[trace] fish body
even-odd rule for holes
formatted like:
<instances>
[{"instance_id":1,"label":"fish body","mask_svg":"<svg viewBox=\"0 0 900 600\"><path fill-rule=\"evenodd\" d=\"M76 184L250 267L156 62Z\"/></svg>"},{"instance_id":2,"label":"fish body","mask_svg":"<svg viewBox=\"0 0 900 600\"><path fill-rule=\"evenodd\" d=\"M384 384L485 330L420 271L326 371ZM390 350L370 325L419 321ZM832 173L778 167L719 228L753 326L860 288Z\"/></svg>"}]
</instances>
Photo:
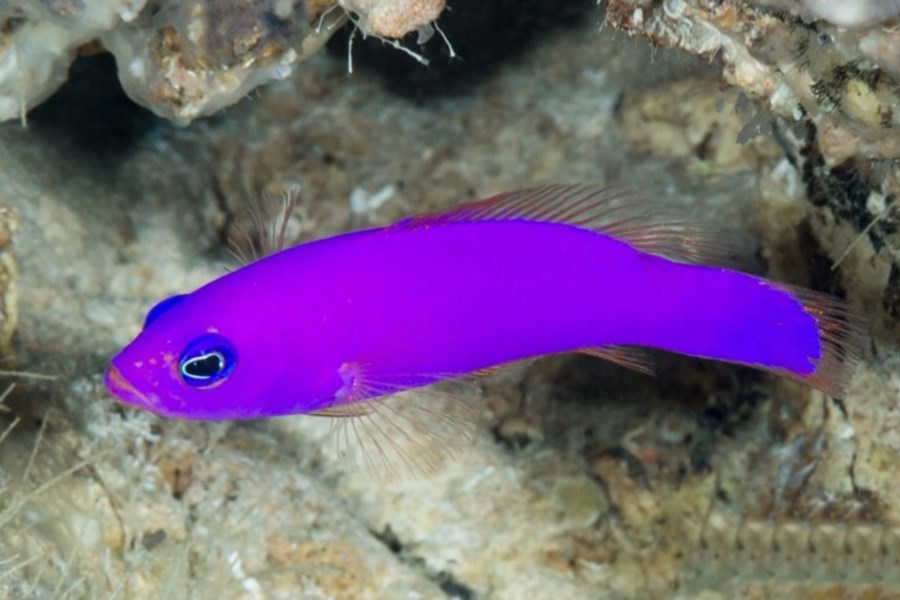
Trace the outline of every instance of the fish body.
<instances>
[{"instance_id":1,"label":"fish body","mask_svg":"<svg viewBox=\"0 0 900 600\"><path fill-rule=\"evenodd\" d=\"M859 333L842 301L727 269L683 262L648 250L691 247L690 231L680 239L677 227L641 225L641 211L621 211L615 197L584 186L551 186L502 196L441 214L407 219L386 227L341 235L292 247L243 267L161 307L135 340L114 358L105 378L110 391L121 399L165 416L189 419L240 419L318 412L520 360L569 351L606 352L619 347L648 347L755 366L788 375L832 393L839 393L853 361ZM599 224L583 216L592 210Z\"/></svg>"}]
</instances>

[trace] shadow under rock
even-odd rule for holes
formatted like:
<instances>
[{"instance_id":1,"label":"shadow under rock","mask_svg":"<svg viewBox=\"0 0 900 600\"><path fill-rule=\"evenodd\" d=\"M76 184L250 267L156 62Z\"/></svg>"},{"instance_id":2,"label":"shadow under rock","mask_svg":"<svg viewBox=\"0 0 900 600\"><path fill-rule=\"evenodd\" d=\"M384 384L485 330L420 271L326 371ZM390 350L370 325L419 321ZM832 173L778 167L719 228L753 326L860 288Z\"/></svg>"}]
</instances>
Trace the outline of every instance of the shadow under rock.
<instances>
[{"instance_id":1,"label":"shadow under rock","mask_svg":"<svg viewBox=\"0 0 900 600\"><path fill-rule=\"evenodd\" d=\"M588 454L626 452L622 444L633 437L670 451L661 462L684 462L694 472L701 473L709 470L720 445L726 440L752 434L771 383L770 376L750 368L703 360L662 352L654 352L654 361L658 375L651 377L598 361L591 357L576 356L564 362L549 378L551 384L549 396L529 409L539 411L535 417L551 444L571 452Z\"/></svg>"},{"instance_id":2,"label":"shadow under rock","mask_svg":"<svg viewBox=\"0 0 900 600\"><path fill-rule=\"evenodd\" d=\"M147 133L166 123L128 98L119 82L116 65L112 55L105 53L77 59L71 67L68 80L53 96L28 114L28 132L76 152L83 158L105 163L127 154Z\"/></svg>"},{"instance_id":3,"label":"shadow under rock","mask_svg":"<svg viewBox=\"0 0 900 600\"><path fill-rule=\"evenodd\" d=\"M599 21L601 15L594 0L566 0L562 2L548 2L541 0L456 0L441 15L436 23L447 37L457 56L452 59L448 46L437 32L423 47L417 44L417 33L411 33L399 42L427 59L429 64L424 66L408 55L373 37L364 39L357 31L352 50L354 66L381 74L389 90L400 96L422 100L437 96L461 94L492 75L506 63L527 52L541 36L556 33L559 29L572 28L582 24L594 13ZM353 26L347 25L331 38L327 46L329 53L335 56L346 57L348 42Z\"/></svg>"}]
</instances>

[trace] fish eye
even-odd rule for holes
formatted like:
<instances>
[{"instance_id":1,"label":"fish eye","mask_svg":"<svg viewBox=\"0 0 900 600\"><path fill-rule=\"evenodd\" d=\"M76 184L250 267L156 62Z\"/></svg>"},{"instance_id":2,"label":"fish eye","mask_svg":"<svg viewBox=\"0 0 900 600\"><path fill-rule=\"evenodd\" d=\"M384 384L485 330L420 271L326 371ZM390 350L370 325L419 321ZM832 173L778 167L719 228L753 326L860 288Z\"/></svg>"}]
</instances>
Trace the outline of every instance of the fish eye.
<instances>
[{"instance_id":1,"label":"fish eye","mask_svg":"<svg viewBox=\"0 0 900 600\"><path fill-rule=\"evenodd\" d=\"M219 383L228 377L234 369L237 356L231 344L224 337L214 334L209 334L201 337L190 344L183 353L179 362L179 372L183 381L192 387L205 388Z\"/></svg>"}]
</instances>

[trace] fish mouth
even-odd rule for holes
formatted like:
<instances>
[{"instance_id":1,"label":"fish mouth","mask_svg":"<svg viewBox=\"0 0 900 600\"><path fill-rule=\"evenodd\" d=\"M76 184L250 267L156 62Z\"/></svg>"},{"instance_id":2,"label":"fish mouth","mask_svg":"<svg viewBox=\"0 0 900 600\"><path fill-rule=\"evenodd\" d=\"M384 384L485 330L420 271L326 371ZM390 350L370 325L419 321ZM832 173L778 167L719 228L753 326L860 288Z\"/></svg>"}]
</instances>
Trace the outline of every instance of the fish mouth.
<instances>
[{"instance_id":1,"label":"fish mouth","mask_svg":"<svg viewBox=\"0 0 900 600\"><path fill-rule=\"evenodd\" d=\"M111 366L104 372L104 382L109 392L118 399L127 404L136 407L144 409L150 409L153 404L147 396L135 388L133 384L125 378L116 366Z\"/></svg>"}]
</instances>

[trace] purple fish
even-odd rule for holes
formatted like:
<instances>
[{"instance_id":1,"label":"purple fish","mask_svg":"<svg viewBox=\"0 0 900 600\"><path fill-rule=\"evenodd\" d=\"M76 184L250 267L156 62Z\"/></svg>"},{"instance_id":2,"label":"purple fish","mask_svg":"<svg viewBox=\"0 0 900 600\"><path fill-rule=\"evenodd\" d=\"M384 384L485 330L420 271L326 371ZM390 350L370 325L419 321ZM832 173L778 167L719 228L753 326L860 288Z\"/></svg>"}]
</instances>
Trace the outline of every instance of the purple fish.
<instances>
[{"instance_id":1,"label":"purple fish","mask_svg":"<svg viewBox=\"0 0 900 600\"><path fill-rule=\"evenodd\" d=\"M717 238L691 222L666 216L660 207L616 190L560 185L509 193L442 212L406 219L389 226L341 235L285 249L228 274L191 293L163 300L149 312L142 332L112 360L104 381L112 394L127 403L167 417L187 419L246 419L303 413L351 416L367 414L374 398L525 359L568 351L587 352L637 369L648 370L641 348L653 348L758 367L795 379L833 395L841 395L859 354L860 322L842 300L727 269L700 265L716 247Z\"/></svg>"}]
</instances>

